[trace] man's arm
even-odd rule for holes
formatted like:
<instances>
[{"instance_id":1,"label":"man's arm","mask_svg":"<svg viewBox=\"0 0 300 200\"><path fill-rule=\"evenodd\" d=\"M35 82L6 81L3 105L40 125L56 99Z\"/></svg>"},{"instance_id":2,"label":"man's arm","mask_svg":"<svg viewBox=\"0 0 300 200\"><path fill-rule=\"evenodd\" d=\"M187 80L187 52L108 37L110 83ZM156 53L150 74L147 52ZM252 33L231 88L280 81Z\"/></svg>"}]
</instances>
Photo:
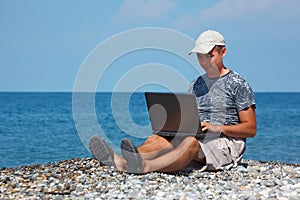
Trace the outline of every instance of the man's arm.
<instances>
[{"instance_id":1,"label":"man's arm","mask_svg":"<svg viewBox=\"0 0 300 200\"><path fill-rule=\"evenodd\" d=\"M226 136L238 138L245 138L254 137L256 134L256 128L257 130L256 123L256 118L254 106L249 107L243 110L238 113L240 121L240 123L235 125L215 125L204 122L201 122L202 130L203 131L207 131L211 132L222 133Z\"/></svg>"}]
</instances>

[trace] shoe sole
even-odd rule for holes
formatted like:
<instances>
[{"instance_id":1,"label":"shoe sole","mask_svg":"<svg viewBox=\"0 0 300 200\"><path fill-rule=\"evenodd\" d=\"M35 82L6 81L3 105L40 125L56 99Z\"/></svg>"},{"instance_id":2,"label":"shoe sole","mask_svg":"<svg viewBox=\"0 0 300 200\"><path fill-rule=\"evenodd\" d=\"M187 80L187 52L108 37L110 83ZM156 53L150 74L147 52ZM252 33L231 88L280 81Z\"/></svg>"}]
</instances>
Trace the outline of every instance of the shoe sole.
<instances>
[{"instance_id":1,"label":"shoe sole","mask_svg":"<svg viewBox=\"0 0 300 200\"><path fill-rule=\"evenodd\" d=\"M142 158L137 149L131 141L132 140L127 139L123 139L121 143L121 149L123 158L127 161L127 172L130 173L137 174L141 174L142 172Z\"/></svg>"},{"instance_id":2,"label":"shoe sole","mask_svg":"<svg viewBox=\"0 0 300 200\"><path fill-rule=\"evenodd\" d=\"M92 137L89 142L89 147L90 151L94 158L96 158L99 162L100 160L100 164L108 166L113 166L115 167L113 151L112 150L107 144L104 140L97 135L96 135Z\"/></svg>"}]
</instances>

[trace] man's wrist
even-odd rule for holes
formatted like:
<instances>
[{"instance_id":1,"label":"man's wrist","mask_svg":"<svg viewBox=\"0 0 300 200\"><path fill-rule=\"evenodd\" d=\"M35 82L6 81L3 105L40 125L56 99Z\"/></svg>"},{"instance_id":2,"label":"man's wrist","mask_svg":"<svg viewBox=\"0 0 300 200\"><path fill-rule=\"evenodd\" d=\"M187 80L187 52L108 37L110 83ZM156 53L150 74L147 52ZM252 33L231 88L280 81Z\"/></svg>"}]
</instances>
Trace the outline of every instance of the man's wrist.
<instances>
[{"instance_id":1,"label":"man's wrist","mask_svg":"<svg viewBox=\"0 0 300 200\"><path fill-rule=\"evenodd\" d=\"M223 127L224 125L210 124L209 130L214 133L222 133L223 131Z\"/></svg>"}]
</instances>

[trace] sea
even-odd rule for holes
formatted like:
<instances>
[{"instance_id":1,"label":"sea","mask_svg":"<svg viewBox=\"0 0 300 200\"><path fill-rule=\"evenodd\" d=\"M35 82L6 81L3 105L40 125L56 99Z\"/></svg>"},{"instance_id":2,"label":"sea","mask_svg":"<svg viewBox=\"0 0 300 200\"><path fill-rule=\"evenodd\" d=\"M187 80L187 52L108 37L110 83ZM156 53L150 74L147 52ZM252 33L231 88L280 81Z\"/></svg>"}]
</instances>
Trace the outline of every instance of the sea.
<instances>
[{"instance_id":1,"label":"sea","mask_svg":"<svg viewBox=\"0 0 300 200\"><path fill-rule=\"evenodd\" d=\"M116 152L119 152L118 147L122 138L128 137L137 145L142 144L151 133L150 123L145 100L143 93L123 94L129 98L127 106L115 109L116 102L112 103L112 93L103 93L99 92L91 95L93 97L91 102L87 102L82 108L82 112L74 109L74 97L72 92L0 92L0 168L9 167L48 163L75 158L81 158L92 157L88 150L87 139L94 134L98 134L107 139L109 143ZM285 93L255 92L257 121L258 127L257 135L253 138L248 138L244 158L253 160L300 164L300 93ZM89 109L85 110L85 105L90 105L92 113L88 113ZM79 116L92 116L92 118Z\"/></svg>"}]
</instances>

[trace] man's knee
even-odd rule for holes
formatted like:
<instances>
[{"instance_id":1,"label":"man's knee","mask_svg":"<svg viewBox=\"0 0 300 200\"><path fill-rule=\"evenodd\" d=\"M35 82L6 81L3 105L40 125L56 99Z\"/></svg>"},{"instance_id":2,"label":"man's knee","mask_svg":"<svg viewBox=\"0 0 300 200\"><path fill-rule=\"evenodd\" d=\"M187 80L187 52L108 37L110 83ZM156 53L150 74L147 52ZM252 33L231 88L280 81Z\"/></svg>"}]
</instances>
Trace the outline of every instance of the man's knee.
<instances>
[{"instance_id":1,"label":"man's knee","mask_svg":"<svg viewBox=\"0 0 300 200\"><path fill-rule=\"evenodd\" d=\"M189 152L190 150L190 153L194 155L199 153L200 149L200 145L198 140L194 137L186 137L182 142L185 147L186 147Z\"/></svg>"},{"instance_id":2,"label":"man's knee","mask_svg":"<svg viewBox=\"0 0 300 200\"><path fill-rule=\"evenodd\" d=\"M149 139L147 140L151 141L155 141L155 142L159 141L163 142L167 142L169 141L165 138L156 134L153 134L147 138Z\"/></svg>"},{"instance_id":3,"label":"man's knee","mask_svg":"<svg viewBox=\"0 0 300 200\"><path fill-rule=\"evenodd\" d=\"M152 134L152 135L148 137L153 140L157 140L162 139L162 137L156 134Z\"/></svg>"}]
</instances>

